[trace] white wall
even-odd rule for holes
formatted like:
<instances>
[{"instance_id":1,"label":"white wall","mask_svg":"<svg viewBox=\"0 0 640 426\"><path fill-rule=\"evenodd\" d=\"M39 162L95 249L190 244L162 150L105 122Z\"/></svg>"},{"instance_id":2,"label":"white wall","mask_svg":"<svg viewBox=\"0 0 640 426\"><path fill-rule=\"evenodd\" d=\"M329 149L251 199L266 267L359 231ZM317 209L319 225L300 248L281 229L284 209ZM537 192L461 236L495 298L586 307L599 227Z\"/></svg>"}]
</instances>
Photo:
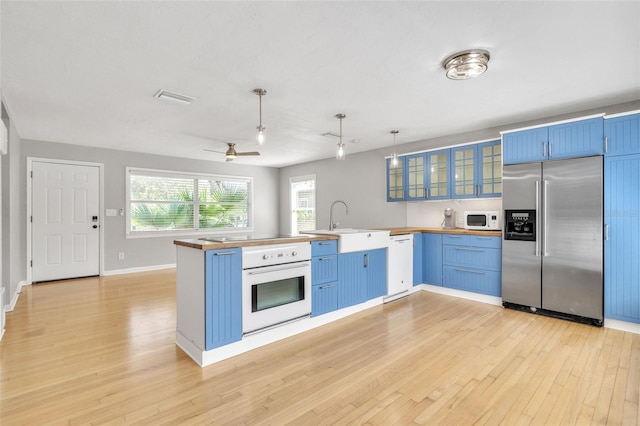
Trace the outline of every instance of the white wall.
<instances>
[{"instance_id":1,"label":"white wall","mask_svg":"<svg viewBox=\"0 0 640 426\"><path fill-rule=\"evenodd\" d=\"M33 157L91 162L104 164L104 208L115 209L125 208L126 199L125 188L126 177L125 170L126 166L156 169L207 173L254 177L254 232L264 234L277 232L279 212L278 199L279 169L264 167L247 166L239 163L227 163L185 159L146 154L39 141L23 140L21 153L20 192L22 197L26 199L26 157ZM106 217L103 209L102 214L102 223L104 227L104 272L175 264L176 250L173 241L177 238L193 238L193 236L175 237L125 238L125 216ZM125 252L125 260L118 260L118 252ZM26 214L22 214L22 222L26 224Z\"/></svg>"}]
</instances>

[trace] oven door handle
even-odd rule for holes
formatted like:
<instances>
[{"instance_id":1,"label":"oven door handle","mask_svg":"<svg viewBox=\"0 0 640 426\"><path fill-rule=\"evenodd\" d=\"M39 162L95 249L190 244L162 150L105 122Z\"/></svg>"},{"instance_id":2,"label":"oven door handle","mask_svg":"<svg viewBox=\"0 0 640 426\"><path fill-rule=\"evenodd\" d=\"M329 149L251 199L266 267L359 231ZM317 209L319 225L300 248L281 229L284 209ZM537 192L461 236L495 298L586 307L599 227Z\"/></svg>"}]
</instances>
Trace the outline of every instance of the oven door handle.
<instances>
[{"instance_id":1,"label":"oven door handle","mask_svg":"<svg viewBox=\"0 0 640 426\"><path fill-rule=\"evenodd\" d=\"M292 265L284 265L278 268L263 267L248 272L249 275L256 275L287 270L293 269L297 269L310 266L309 261L302 261L304 262L299 262Z\"/></svg>"}]
</instances>

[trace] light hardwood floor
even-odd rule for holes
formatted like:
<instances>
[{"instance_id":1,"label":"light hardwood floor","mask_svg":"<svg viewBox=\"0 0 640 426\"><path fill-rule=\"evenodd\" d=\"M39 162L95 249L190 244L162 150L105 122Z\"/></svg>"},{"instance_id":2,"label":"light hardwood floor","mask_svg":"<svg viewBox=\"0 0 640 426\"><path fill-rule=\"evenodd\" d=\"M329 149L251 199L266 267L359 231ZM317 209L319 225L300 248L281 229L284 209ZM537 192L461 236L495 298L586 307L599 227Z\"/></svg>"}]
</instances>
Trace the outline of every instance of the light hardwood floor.
<instances>
[{"instance_id":1,"label":"light hardwood floor","mask_svg":"<svg viewBox=\"0 0 640 426\"><path fill-rule=\"evenodd\" d=\"M639 424L640 360L640 335L547 318L424 291L202 369L175 346L175 270L156 272L55 282L24 287L15 310L7 315L7 332L0 346L0 421L1 425L76 424L224 424L247 425L381 424L386 425L431 424L465 425L474 424L547 424L551 425L590 424L633 425Z\"/></svg>"}]
</instances>

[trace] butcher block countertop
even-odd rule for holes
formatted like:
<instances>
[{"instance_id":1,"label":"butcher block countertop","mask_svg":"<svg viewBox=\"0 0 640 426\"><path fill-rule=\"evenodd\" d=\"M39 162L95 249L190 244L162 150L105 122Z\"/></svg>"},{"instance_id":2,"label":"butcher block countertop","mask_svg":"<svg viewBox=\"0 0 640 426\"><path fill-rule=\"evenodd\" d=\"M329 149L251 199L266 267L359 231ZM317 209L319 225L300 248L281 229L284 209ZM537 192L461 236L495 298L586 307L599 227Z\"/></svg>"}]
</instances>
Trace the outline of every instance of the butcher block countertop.
<instances>
[{"instance_id":1,"label":"butcher block countertop","mask_svg":"<svg viewBox=\"0 0 640 426\"><path fill-rule=\"evenodd\" d=\"M460 228L449 229L422 227L401 227L399 228L377 228L375 229L389 230L391 235L399 235L413 233L439 233L446 234L469 235L492 236L502 236L502 231L488 231L468 230Z\"/></svg>"},{"instance_id":2,"label":"butcher block countertop","mask_svg":"<svg viewBox=\"0 0 640 426\"><path fill-rule=\"evenodd\" d=\"M183 246L201 250L209 250L244 247L249 247L267 245L295 243L328 240L338 240L338 235L297 235L299 236L276 237L272 238L241 240L230 240L226 242L214 242L201 239L186 239L174 240L175 245Z\"/></svg>"},{"instance_id":3,"label":"butcher block countertop","mask_svg":"<svg viewBox=\"0 0 640 426\"><path fill-rule=\"evenodd\" d=\"M307 234L303 235L257 239L238 240L232 239L225 242L218 242L208 241L201 239L186 239L174 240L175 245L183 246L200 250L209 250L256 246L307 242L329 240L338 240L338 235L316 235ZM387 228L374 228L380 230L386 230L390 231L390 235L398 235L414 233L436 233L466 235L497 236L502 236L502 231L481 231L467 230L458 228L454 229L449 229L422 227L389 227Z\"/></svg>"}]
</instances>

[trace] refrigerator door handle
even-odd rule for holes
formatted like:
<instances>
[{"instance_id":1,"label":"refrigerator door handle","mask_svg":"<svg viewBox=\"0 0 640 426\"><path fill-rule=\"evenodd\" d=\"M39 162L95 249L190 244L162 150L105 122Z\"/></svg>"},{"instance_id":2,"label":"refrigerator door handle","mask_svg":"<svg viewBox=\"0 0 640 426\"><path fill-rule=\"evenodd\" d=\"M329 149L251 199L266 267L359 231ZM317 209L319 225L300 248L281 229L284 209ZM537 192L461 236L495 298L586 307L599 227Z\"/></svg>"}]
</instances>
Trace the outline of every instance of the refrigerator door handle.
<instances>
[{"instance_id":1,"label":"refrigerator door handle","mask_svg":"<svg viewBox=\"0 0 640 426\"><path fill-rule=\"evenodd\" d=\"M540 228L538 223L540 219L536 216L536 221L535 225L536 229L535 244L535 256L538 257L540 256L540 239L539 230ZM540 185L540 181L536 179L535 184L535 210L537 216L539 214L539 205Z\"/></svg>"},{"instance_id":2,"label":"refrigerator door handle","mask_svg":"<svg viewBox=\"0 0 640 426\"><path fill-rule=\"evenodd\" d=\"M543 232L542 251L542 257L548 257L547 246L547 227L548 229L547 220L547 203L548 181L544 179L543 184L543 224L544 228Z\"/></svg>"}]
</instances>

